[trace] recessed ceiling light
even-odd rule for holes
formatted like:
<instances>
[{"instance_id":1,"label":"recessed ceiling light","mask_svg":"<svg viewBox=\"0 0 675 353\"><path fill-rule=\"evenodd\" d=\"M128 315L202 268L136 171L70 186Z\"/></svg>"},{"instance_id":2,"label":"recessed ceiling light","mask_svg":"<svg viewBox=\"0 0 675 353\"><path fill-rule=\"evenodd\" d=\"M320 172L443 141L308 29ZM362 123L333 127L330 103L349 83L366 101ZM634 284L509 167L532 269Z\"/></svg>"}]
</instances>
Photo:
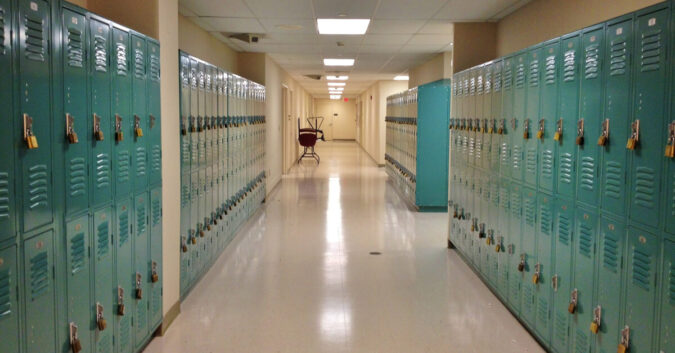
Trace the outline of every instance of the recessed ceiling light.
<instances>
[{"instance_id":1,"label":"recessed ceiling light","mask_svg":"<svg viewBox=\"0 0 675 353\"><path fill-rule=\"evenodd\" d=\"M399 75L394 78L394 80L399 81L405 81L409 80L409 76L407 75Z\"/></svg>"},{"instance_id":2,"label":"recessed ceiling light","mask_svg":"<svg viewBox=\"0 0 675 353\"><path fill-rule=\"evenodd\" d=\"M328 82L327 84L328 86L343 87L347 84L343 82Z\"/></svg>"},{"instance_id":3,"label":"recessed ceiling light","mask_svg":"<svg viewBox=\"0 0 675 353\"><path fill-rule=\"evenodd\" d=\"M337 80L344 81L348 80L349 76L326 76L326 79L329 80Z\"/></svg>"},{"instance_id":4,"label":"recessed ceiling light","mask_svg":"<svg viewBox=\"0 0 675 353\"><path fill-rule=\"evenodd\" d=\"M296 24L279 24L281 25L276 25L276 28L281 30L288 31L298 31L303 29L303 26Z\"/></svg>"},{"instance_id":5,"label":"recessed ceiling light","mask_svg":"<svg viewBox=\"0 0 675 353\"><path fill-rule=\"evenodd\" d=\"M324 58L324 65L327 66L353 66L355 61L355 59L334 59Z\"/></svg>"},{"instance_id":6,"label":"recessed ceiling light","mask_svg":"<svg viewBox=\"0 0 675 353\"><path fill-rule=\"evenodd\" d=\"M329 91L343 91L344 89L344 87L329 87L329 89L328 87Z\"/></svg>"},{"instance_id":7,"label":"recessed ceiling light","mask_svg":"<svg viewBox=\"0 0 675 353\"><path fill-rule=\"evenodd\" d=\"M341 99L341 95L330 95L330 99L334 100L338 100Z\"/></svg>"},{"instance_id":8,"label":"recessed ceiling light","mask_svg":"<svg viewBox=\"0 0 675 353\"><path fill-rule=\"evenodd\" d=\"M320 35L362 35L366 33L371 19L317 19L317 27Z\"/></svg>"}]
</instances>

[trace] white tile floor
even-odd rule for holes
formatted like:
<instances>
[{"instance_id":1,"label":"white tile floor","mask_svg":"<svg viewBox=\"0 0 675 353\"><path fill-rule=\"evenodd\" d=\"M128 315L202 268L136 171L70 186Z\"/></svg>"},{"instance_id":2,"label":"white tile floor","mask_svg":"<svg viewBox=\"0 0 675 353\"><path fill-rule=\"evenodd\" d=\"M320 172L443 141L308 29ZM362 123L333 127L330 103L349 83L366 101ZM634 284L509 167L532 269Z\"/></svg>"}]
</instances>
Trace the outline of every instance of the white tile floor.
<instances>
[{"instance_id":1,"label":"white tile floor","mask_svg":"<svg viewBox=\"0 0 675 353\"><path fill-rule=\"evenodd\" d=\"M182 305L181 313L164 337L154 339L145 352L247 352L387 352L544 352L536 342L457 255L446 249L447 215L410 212L386 180L386 175L354 142L320 143L321 166L308 159L294 168L270 197L265 208L248 223ZM371 251L383 252L380 256L368 255Z\"/></svg>"}]
</instances>

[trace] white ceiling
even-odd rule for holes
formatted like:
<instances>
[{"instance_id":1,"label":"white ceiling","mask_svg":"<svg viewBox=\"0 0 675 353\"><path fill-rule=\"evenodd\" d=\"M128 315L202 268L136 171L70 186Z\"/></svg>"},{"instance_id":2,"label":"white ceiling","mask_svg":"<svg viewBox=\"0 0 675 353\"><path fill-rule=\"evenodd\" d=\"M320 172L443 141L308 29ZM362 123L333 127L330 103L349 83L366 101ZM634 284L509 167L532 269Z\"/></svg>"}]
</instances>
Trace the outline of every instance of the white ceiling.
<instances>
[{"instance_id":1,"label":"white ceiling","mask_svg":"<svg viewBox=\"0 0 675 353\"><path fill-rule=\"evenodd\" d=\"M316 97L327 98L328 94L325 78L318 81L304 77L310 73L324 75L337 73L350 75L343 95L353 96L361 93L377 80L389 80L399 74L405 74L411 68L423 63L438 53L452 50L453 22L496 21L532 0L179 0L181 14L187 17L238 51L267 53L305 88ZM320 36L316 29L316 18L369 18L372 22L365 36ZM356 58L356 66L347 68L324 68L322 61L323 57ZM253 33L264 36L258 44L249 44L228 38L224 33ZM302 26L295 30L283 29L284 25Z\"/></svg>"}]
</instances>

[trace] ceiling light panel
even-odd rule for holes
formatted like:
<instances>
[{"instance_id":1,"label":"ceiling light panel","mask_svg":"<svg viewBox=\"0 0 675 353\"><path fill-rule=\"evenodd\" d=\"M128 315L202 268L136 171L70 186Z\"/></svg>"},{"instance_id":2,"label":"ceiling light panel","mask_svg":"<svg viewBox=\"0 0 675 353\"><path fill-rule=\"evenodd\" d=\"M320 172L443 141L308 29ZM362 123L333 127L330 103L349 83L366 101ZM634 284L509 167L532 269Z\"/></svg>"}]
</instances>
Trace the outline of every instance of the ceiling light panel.
<instances>
[{"instance_id":1,"label":"ceiling light panel","mask_svg":"<svg viewBox=\"0 0 675 353\"><path fill-rule=\"evenodd\" d=\"M329 80L337 80L344 81L348 80L349 76L327 76L326 79Z\"/></svg>"},{"instance_id":2,"label":"ceiling light panel","mask_svg":"<svg viewBox=\"0 0 675 353\"><path fill-rule=\"evenodd\" d=\"M324 65L327 66L353 66L355 61L355 59L334 59L324 58Z\"/></svg>"},{"instance_id":3,"label":"ceiling light panel","mask_svg":"<svg viewBox=\"0 0 675 353\"><path fill-rule=\"evenodd\" d=\"M328 86L337 87L343 87L347 84L343 82L328 82L327 84Z\"/></svg>"},{"instance_id":4,"label":"ceiling light panel","mask_svg":"<svg viewBox=\"0 0 675 353\"><path fill-rule=\"evenodd\" d=\"M341 95L330 95L330 99L334 100L338 100L341 99Z\"/></svg>"},{"instance_id":5,"label":"ceiling light panel","mask_svg":"<svg viewBox=\"0 0 675 353\"><path fill-rule=\"evenodd\" d=\"M399 75L395 77L394 76L394 80L399 81L407 81L409 80L409 76L407 75Z\"/></svg>"},{"instance_id":6,"label":"ceiling light panel","mask_svg":"<svg viewBox=\"0 0 675 353\"><path fill-rule=\"evenodd\" d=\"M317 28L320 35L362 35L366 33L371 19L317 19Z\"/></svg>"}]
</instances>

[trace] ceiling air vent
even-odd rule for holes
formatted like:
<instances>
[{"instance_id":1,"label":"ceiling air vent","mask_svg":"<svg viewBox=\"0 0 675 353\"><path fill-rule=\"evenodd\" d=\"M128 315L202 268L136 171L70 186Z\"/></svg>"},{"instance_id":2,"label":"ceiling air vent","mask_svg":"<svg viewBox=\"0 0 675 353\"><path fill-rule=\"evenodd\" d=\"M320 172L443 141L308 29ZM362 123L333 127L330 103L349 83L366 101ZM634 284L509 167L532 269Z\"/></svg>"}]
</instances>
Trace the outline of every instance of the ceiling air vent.
<instances>
[{"instance_id":1,"label":"ceiling air vent","mask_svg":"<svg viewBox=\"0 0 675 353\"><path fill-rule=\"evenodd\" d=\"M222 33L229 38L234 39L250 44L255 44L259 42L259 41L263 39L263 35L258 34L246 33Z\"/></svg>"},{"instance_id":2,"label":"ceiling air vent","mask_svg":"<svg viewBox=\"0 0 675 353\"><path fill-rule=\"evenodd\" d=\"M322 76L323 75L315 75L309 74L311 75L304 75L304 77L314 80L321 80Z\"/></svg>"}]
</instances>

